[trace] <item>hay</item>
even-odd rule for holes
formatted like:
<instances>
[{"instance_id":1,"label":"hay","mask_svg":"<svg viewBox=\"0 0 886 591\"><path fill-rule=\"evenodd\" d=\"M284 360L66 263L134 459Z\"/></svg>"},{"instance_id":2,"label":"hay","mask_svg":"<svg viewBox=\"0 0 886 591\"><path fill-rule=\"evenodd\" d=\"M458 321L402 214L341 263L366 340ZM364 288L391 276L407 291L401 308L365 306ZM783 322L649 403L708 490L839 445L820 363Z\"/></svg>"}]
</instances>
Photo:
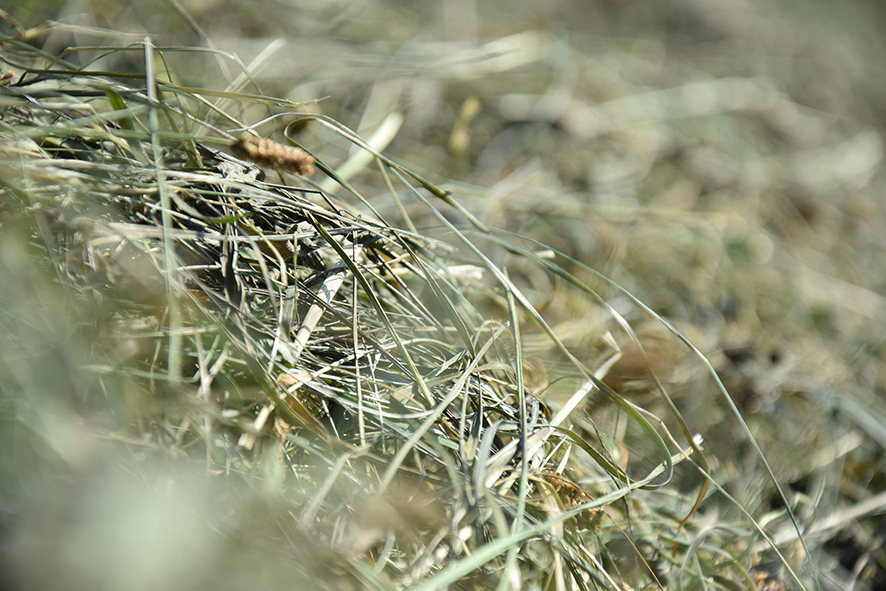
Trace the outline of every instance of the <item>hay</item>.
<instances>
[{"instance_id":1,"label":"hay","mask_svg":"<svg viewBox=\"0 0 886 591\"><path fill-rule=\"evenodd\" d=\"M79 67L8 38L0 55L4 64L0 134L3 224L29 243L26 255L55 275L40 285L60 285L55 314L83 348L70 364L72 422L83 421L84 430L66 440L61 427L46 436L75 472L88 452L67 444L77 438L108 443L126 452L126 470L141 471L147 457L185 465L228 494L237 478L249 487L248 503L268 504L267 513L228 516L225 500L212 503L225 515L200 514L200 523L230 543L244 530L283 541L271 551L257 543L241 581L275 586L277 574L250 579L265 564L283 564L280 578L319 588L462 588L574 586L612 589L702 581L713 575L725 587L754 584L748 571L769 548L751 548L745 523L722 535L690 517L706 489L706 460L656 374L672 363L649 358L641 336L593 289L609 281L556 250L485 226L450 193L396 162L337 122L275 97L183 86L154 62L194 48L154 48L149 41L121 50L136 60L138 73ZM389 223L340 169L302 147L295 131L308 122L332 130L377 164L401 223ZM588 326L552 327L521 285L528 276L573 290L596 315ZM614 391L611 385L640 377L656 385L683 437L672 436L664 422ZM622 434L606 432L586 411L591 398L618 410ZM641 433L645 454L632 466L621 440L625 422ZM434 224L418 229L400 199L410 198ZM250 126L238 114L255 104L269 109L266 118ZM674 485L675 465L695 461L689 484ZM216 569L207 580L221 580L222 545L211 545ZM289 122L284 130L258 135L283 113ZM542 395L556 381L559 399L551 406ZM776 554L792 577L799 565ZM619 346L609 327L626 335L628 346ZM314 167L328 177L322 184L311 179ZM56 581L28 574L34 585ZM703 547L716 534L716 550Z\"/></svg>"},{"instance_id":2,"label":"hay","mask_svg":"<svg viewBox=\"0 0 886 591\"><path fill-rule=\"evenodd\" d=\"M563 472L570 445L564 433L551 428L550 413L538 399L525 396L514 323L471 305L471 291L491 289L517 313L512 284L494 286L483 277L491 272L505 278L501 268L483 269L450 244L356 214L297 173L311 174L314 158L300 149L265 140L202 137L182 132L198 124L219 131L218 122L185 111L180 89L147 76L144 86L132 86L130 79L84 72L7 42L2 106L3 200L8 214L35 219L79 326L92 340L88 370L98 383L109 377L126 380L132 421L112 431L94 423L95 435L203 462L208 473L249 472L256 456L288 465L287 487L299 532L322 542L351 563L368 556L377 570L401 584L419 583L444 566L455 564L497 539L511 546L570 518L570 530L593 532L600 522L591 496ZM474 562L478 577L491 577L505 565L505 557ZM533 555L539 567L524 576L540 578L558 553L548 540L547 558ZM597 569L587 556L570 556L583 571ZM424 181L429 197L451 198ZM405 183L406 170L384 161ZM608 460L607 469L624 481L624 473ZM288 171L272 183L267 173Z\"/></svg>"}]
</instances>

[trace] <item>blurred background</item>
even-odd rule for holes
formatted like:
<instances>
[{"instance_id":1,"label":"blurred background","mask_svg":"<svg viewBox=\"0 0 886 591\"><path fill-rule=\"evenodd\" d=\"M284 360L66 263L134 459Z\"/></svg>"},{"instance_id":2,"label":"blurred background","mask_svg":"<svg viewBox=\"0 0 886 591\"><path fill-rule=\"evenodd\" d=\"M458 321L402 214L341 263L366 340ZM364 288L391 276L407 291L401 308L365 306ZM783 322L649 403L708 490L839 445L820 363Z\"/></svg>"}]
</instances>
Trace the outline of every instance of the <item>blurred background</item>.
<instances>
[{"instance_id":1,"label":"blurred background","mask_svg":"<svg viewBox=\"0 0 886 591\"><path fill-rule=\"evenodd\" d=\"M235 90L284 97L343 123L452 192L458 201L487 224L537 240L610 277L672 323L710 358L788 491L836 588L845 580L873 589L886 587L883 520L886 360L886 215L882 136L886 123L886 6L873 0L834 3L823 0L515 1L236 1L6 1L5 36L16 33L53 56L75 46L65 59L91 68L142 71L141 55L109 52L108 47L138 43L149 34L157 47L202 46L236 54L253 74ZM134 419L123 394L97 402L79 397L91 344L72 329L50 263L35 267L29 231L0 222L0 281L3 412L0 439L0 535L25 589L66 580L68 588L234 587L257 582L278 587L319 559L308 556L296 568L279 556L298 533L284 526L285 503L269 492L274 474L252 475L222 489L188 472L186 460L93 435L95 422L110 430ZM697 362L644 311L577 264L570 270L594 287L634 326L693 431L703 434L722 484L756 516L778 508L750 446ZM570 343L592 359L602 323L597 305L514 261L514 278ZM182 86L228 89L240 73L231 60L169 51L167 64ZM352 145L315 123L296 130L299 142L336 165L353 156ZM658 409L656 396L628 354L606 382L643 406ZM400 215L377 173L367 170L351 180L389 221ZM253 104L238 115L263 135L280 139L291 114L268 120L267 108ZM557 360L542 350L549 386L542 395L557 403ZM404 203L419 228L430 223L419 204ZM218 578L218 567L230 559L242 566L236 576ZM844 520L827 530L820 520L835 514ZM508 254L490 249L501 265L509 265ZM205 524L222 522L223 537ZM606 421L607 407L589 408Z\"/></svg>"}]
</instances>

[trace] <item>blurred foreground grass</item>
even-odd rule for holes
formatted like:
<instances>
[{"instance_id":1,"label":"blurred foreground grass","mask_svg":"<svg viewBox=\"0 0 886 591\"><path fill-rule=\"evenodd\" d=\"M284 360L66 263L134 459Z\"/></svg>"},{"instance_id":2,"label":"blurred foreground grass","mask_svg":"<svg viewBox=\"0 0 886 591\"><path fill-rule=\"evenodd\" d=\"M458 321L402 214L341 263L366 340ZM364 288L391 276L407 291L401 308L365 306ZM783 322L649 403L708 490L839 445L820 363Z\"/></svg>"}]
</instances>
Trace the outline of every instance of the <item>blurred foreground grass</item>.
<instances>
[{"instance_id":1,"label":"blurred foreground grass","mask_svg":"<svg viewBox=\"0 0 886 591\"><path fill-rule=\"evenodd\" d=\"M278 588L496 588L765 588L882 588L886 583L884 506L884 212L881 8L872 4L684 1L634 7L616 3L476 3L456 0L439 3L184 3L199 32L171 4L86 2L11 8L4 36L3 186L0 210L3 545L9 583L22 588ZM174 221L160 221L144 69L144 36L153 38L167 111L160 117L168 172L229 174L192 140L221 150L246 127L283 142L283 131L335 171L306 178L269 170L261 191L281 191L320 217L310 228L298 212L237 201L217 215L208 211L236 192L184 180L174 188L202 195L197 214L178 204ZM95 221L201 225L240 239L239 287L192 283L178 311L184 378L177 380L167 338L171 319L160 235L108 234L97 244ZM363 267L395 324L385 328L368 289L355 285L351 267L304 359L283 358L276 328L289 282L313 294L348 257ZM683 531L679 527L705 482L695 461L678 459L674 478L662 488L633 491L582 521L555 522L564 511L625 490L618 472L640 480L663 460L642 416L675 454L686 442L661 395L650 368L665 387L692 434L700 433L714 487ZM428 417L420 386L402 397L412 378L402 352L411 350L437 401L468 370L466 393L421 438L385 497L376 495L388 464ZM710 359L790 501L807 545L803 549L752 443L702 363L654 315L591 270L611 278L677 329ZM580 364L601 380L562 423L593 449L551 432L534 465L503 453L529 419L540 434L589 380ZM299 400L309 418L285 415L274 388L292 389L301 372L336 375ZM394 175L396 162L449 192L461 209L438 200L430 207ZM95 177L49 176L49 159L129 165ZM381 378L344 353L357 340L393 352ZM357 415L357 383L391 390L383 408ZM233 255L217 243L191 252L193 271ZM255 236L300 235L296 254L258 245ZM342 129L322 122L339 121L395 161L382 165ZM214 310L195 292L255 295ZM500 334L478 319L506 322L518 318L523 348L514 347L513 325ZM644 410L636 415L599 393L604 386ZM481 369L465 369L487 339L493 343ZM754 522L776 539L782 559L757 535ZM120 85L113 93L88 94L109 79ZM436 266L465 278L428 279ZM306 295L293 312L299 320L315 300ZM459 313L475 341L458 340ZM132 110L89 121L86 102L99 113ZM567 355L532 316L552 326ZM520 381L531 395L518 414ZM399 355L389 340L408 333ZM27 59L40 73L20 78ZM339 210L314 197L322 189ZM389 277L369 269L396 267Z\"/></svg>"}]
</instances>

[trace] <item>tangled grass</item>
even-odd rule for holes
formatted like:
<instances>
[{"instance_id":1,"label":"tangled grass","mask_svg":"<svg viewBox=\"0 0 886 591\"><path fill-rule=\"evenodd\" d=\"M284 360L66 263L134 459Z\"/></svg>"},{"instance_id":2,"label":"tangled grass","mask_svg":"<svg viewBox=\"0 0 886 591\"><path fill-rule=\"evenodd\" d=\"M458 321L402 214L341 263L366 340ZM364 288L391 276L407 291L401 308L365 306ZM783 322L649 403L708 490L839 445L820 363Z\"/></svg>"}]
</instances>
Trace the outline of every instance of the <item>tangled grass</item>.
<instances>
[{"instance_id":1,"label":"tangled grass","mask_svg":"<svg viewBox=\"0 0 886 591\"><path fill-rule=\"evenodd\" d=\"M26 42L22 31L2 40L2 217L5 275L3 326L4 432L10 506L28 518L14 529L12 583L23 586L182 587L289 586L336 589L517 589L761 588L765 585L815 588L820 584L794 514L751 431L711 364L685 335L608 278L557 249L487 225L452 192L384 154L384 132L365 140L313 106L243 91L251 72L232 53L189 47L155 47L149 39L102 50L87 64L67 60L88 46L49 56ZM672 370L669 353L676 345L689 353L753 448L781 503L766 515L755 514L725 490L716 459L708 456L658 374ZM241 71L223 90L188 86L173 65L177 55L220 61ZM306 149L315 130L330 132L356 149L339 167ZM662 413L646 411L629 392L636 383L651 384ZM603 292L645 313L650 323L634 327ZM350 180L367 165L377 165L375 186ZM49 493L67 482L76 488L70 503ZM581 320L558 324L563 308L581 309ZM54 555L55 569L37 569L38 554ZM697 512L714 495L726 509ZM24 465L44 466L22 478Z\"/></svg>"}]
</instances>

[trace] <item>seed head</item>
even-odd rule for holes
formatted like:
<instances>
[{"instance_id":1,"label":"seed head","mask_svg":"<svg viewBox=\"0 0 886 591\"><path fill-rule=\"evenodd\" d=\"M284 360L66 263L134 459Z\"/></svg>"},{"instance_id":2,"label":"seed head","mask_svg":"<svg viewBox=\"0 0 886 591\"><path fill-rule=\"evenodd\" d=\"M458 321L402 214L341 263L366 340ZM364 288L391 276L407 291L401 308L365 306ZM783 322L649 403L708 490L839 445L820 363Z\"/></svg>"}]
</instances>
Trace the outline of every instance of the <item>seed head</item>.
<instances>
[{"instance_id":1,"label":"seed head","mask_svg":"<svg viewBox=\"0 0 886 591\"><path fill-rule=\"evenodd\" d=\"M261 166L278 170L286 170L305 175L311 175L314 171L313 165L315 161L314 157L299 148L284 145L272 140L244 134L237 140L232 143L231 147L238 157L250 160Z\"/></svg>"}]
</instances>

